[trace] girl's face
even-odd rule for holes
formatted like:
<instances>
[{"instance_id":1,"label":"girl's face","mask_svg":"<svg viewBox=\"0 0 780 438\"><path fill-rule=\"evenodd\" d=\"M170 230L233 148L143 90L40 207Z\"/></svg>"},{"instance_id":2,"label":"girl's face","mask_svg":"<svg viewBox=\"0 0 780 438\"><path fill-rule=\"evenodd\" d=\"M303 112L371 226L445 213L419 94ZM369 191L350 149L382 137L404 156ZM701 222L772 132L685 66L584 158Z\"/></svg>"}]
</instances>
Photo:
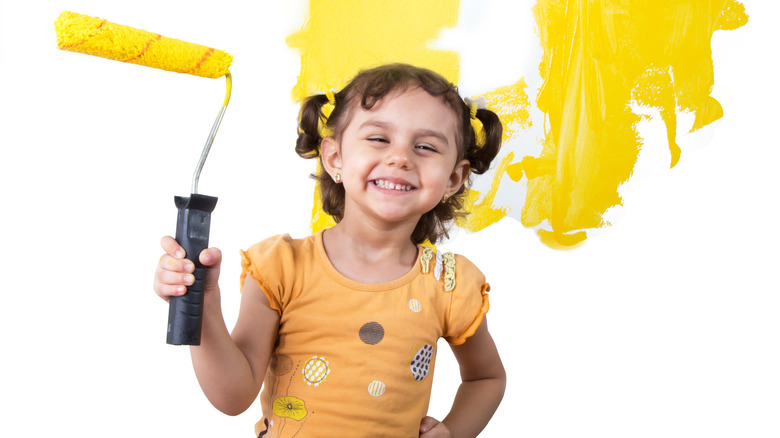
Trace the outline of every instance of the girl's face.
<instances>
[{"instance_id":1,"label":"girl's face","mask_svg":"<svg viewBox=\"0 0 780 438\"><path fill-rule=\"evenodd\" d=\"M353 213L384 222L417 222L422 215L435 207L444 197L454 195L463 183L469 170L467 160L460 160L456 140L457 119L454 111L441 100L420 89L410 89L389 94L367 111L358 106L352 109L352 117L339 139L327 138L322 141L323 164L330 175L340 174L345 188L345 219Z\"/></svg>"}]
</instances>

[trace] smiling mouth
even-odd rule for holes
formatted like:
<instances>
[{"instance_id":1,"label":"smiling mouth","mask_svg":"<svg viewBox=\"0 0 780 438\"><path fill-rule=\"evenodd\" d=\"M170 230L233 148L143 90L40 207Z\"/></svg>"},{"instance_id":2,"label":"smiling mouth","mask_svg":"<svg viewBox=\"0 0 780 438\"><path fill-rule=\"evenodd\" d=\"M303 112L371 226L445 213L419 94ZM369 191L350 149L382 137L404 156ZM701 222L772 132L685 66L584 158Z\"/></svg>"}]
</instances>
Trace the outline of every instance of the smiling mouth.
<instances>
[{"instance_id":1,"label":"smiling mouth","mask_svg":"<svg viewBox=\"0 0 780 438\"><path fill-rule=\"evenodd\" d=\"M374 185L380 188L389 190L406 191L410 191L415 188L412 186L392 183L392 182L380 179L378 179L373 181Z\"/></svg>"}]
</instances>

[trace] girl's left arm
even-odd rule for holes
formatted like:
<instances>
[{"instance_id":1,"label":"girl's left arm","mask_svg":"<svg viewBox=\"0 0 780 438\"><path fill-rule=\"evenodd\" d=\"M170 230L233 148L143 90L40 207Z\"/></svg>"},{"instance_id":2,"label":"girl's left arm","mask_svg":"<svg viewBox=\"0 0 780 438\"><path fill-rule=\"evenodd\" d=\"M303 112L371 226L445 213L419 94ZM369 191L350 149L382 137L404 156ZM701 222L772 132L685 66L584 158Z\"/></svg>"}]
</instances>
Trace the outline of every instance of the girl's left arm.
<instances>
[{"instance_id":1,"label":"girl's left arm","mask_svg":"<svg viewBox=\"0 0 780 438\"><path fill-rule=\"evenodd\" d=\"M452 438L469 437L476 437L484 428L495 412L503 396L506 384L506 374L493 339L488 330L485 317L476 332L461 345L452 345L452 350L459 364L462 382L458 390L451 410L442 422ZM446 432L441 435L432 432L437 428L441 428L433 418L427 417L421 426L421 437L447 436Z\"/></svg>"}]
</instances>

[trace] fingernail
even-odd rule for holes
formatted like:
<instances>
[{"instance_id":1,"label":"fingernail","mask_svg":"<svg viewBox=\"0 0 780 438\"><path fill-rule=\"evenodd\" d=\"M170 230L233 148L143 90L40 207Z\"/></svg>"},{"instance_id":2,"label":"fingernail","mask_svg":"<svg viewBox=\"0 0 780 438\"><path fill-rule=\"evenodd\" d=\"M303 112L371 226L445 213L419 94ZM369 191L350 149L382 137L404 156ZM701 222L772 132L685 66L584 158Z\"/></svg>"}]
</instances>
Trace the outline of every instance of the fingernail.
<instances>
[{"instance_id":1,"label":"fingernail","mask_svg":"<svg viewBox=\"0 0 780 438\"><path fill-rule=\"evenodd\" d=\"M195 279L193 275L188 274L188 275L185 276L185 283L189 285L193 284Z\"/></svg>"},{"instance_id":2,"label":"fingernail","mask_svg":"<svg viewBox=\"0 0 780 438\"><path fill-rule=\"evenodd\" d=\"M184 258L185 257L185 253L183 249L180 249L176 251L176 257L180 258Z\"/></svg>"},{"instance_id":3,"label":"fingernail","mask_svg":"<svg viewBox=\"0 0 780 438\"><path fill-rule=\"evenodd\" d=\"M176 290L176 291L178 295L183 295L186 291L186 287L182 286L178 286Z\"/></svg>"}]
</instances>

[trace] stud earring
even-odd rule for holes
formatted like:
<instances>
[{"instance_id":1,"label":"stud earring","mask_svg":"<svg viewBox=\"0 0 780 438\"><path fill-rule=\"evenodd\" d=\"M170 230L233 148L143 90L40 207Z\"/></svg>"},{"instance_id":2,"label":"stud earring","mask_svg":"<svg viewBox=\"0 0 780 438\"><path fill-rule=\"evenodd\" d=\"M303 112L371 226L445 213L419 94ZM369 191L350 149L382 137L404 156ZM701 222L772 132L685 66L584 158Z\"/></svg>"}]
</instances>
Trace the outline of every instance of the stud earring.
<instances>
[{"instance_id":1,"label":"stud earring","mask_svg":"<svg viewBox=\"0 0 780 438\"><path fill-rule=\"evenodd\" d=\"M340 173L336 173L334 177L334 180L336 184L342 183L341 182L341 177Z\"/></svg>"},{"instance_id":2,"label":"stud earring","mask_svg":"<svg viewBox=\"0 0 780 438\"><path fill-rule=\"evenodd\" d=\"M442 204L446 204L449 198L446 193L445 193L443 197L441 202Z\"/></svg>"}]
</instances>

